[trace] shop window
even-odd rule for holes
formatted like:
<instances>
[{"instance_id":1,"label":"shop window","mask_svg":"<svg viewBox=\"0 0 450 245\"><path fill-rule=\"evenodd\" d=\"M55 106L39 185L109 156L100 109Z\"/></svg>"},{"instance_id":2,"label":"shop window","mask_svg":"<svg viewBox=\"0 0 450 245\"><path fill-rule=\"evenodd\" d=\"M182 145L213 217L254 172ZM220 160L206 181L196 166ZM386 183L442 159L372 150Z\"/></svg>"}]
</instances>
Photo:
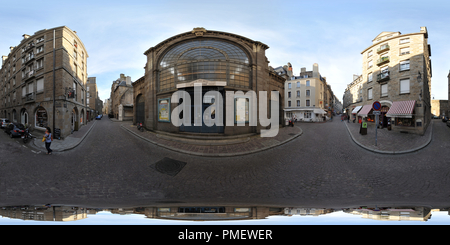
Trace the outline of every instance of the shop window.
<instances>
[{"instance_id":1,"label":"shop window","mask_svg":"<svg viewBox=\"0 0 450 245\"><path fill-rule=\"evenodd\" d=\"M414 117L412 118L396 118L395 120L395 124L396 126L413 127L415 126L415 121Z\"/></svg>"},{"instance_id":2,"label":"shop window","mask_svg":"<svg viewBox=\"0 0 450 245\"><path fill-rule=\"evenodd\" d=\"M41 107L38 107L35 114L35 126L37 127L44 128L48 126L48 116L46 111L45 108Z\"/></svg>"}]
</instances>

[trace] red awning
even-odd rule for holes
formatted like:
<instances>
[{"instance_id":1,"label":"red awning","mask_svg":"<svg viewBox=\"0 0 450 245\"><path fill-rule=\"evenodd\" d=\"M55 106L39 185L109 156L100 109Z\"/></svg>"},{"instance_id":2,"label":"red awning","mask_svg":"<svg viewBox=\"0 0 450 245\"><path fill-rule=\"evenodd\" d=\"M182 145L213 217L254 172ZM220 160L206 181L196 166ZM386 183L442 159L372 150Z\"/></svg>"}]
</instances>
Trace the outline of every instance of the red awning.
<instances>
[{"instance_id":1,"label":"red awning","mask_svg":"<svg viewBox=\"0 0 450 245\"><path fill-rule=\"evenodd\" d=\"M388 112L386 114L387 117L397 117L410 118L413 116L413 112L416 100L411 100L409 101L394 101Z\"/></svg>"},{"instance_id":2,"label":"red awning","mask_svg":"<svg viewBox=\"0 0 450 245\"><path fill-rule=\"evenodd\" d=\"M364 107L359 111L358 116L367 117L368 113L372 110L372 105L364 105Z\"/></svg>"}]
</instances>

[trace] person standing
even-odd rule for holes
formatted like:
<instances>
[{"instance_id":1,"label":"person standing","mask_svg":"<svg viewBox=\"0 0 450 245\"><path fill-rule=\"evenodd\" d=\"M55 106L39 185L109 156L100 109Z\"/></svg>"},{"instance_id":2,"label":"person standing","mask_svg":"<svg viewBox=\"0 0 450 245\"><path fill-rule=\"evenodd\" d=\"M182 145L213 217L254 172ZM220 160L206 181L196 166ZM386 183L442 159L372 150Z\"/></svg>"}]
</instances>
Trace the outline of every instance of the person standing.
<instances>
[{"instance_id":1,"label":"person standing","mask_svg":"<svg viewBox=\"0 0 450 245\"><path fill-rule=\"evenodd\" d=\"M53 137L51 131L52 130L48 127L46 127L46 131L44 136L45 140L45 146L47 150L47 154L50 155L52 154L52 150L50 148L51 142L52 144Z\"/></svg>"}]
</instances>

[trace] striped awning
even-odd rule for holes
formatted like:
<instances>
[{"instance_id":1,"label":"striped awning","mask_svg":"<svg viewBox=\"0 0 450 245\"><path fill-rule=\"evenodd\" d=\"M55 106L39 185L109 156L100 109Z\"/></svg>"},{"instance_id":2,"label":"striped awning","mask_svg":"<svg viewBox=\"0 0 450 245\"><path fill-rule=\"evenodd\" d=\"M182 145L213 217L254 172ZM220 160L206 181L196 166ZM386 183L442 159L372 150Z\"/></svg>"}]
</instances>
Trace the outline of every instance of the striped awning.
<instances>
[{"instance_id":1,"label":"striped awning","mask_svg":"<svg viewBox=\"0 0 450 245\"><path fill-rule=\"evenodd\" d=\"M368 113L372 110L372 105L364 105L364 107L359 111L358 116L367 117Z\"/></svg>"},{"instance_id":2,"label":"striped awning","mask_svg":"<svg viewBox=\"0 0 450 245\"><path fill-rule=\"evenodd\" d=\"M358 106L353 109L352 114L356 114L362 107L363 106Z\"/></svg>"},{"instance_id":3,"label":"striped awning","mask_svg":"<svg viewBox=\"0 0 450 245\"><path fill-rule=\"evenodd\" d=\"M394 101L388 112L386 114L387 117L395 117L412 118L415 104L416 101L415 100L412 100L408 101Z\"/></svg>"}]
</instances>

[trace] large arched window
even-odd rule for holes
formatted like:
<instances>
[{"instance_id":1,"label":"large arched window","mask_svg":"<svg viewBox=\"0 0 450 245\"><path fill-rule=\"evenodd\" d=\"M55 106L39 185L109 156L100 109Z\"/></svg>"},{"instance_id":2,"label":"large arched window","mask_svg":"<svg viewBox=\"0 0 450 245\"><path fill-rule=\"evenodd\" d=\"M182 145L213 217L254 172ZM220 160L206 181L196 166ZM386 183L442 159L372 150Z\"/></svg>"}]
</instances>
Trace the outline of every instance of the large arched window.
<instances>
[{"instance_id":1,"label":"large arched window","mask_svg":"<svg viewBox=\"0 0 450 245\"><path fill-rule=\"evenodd\" d=\"M218 40L206 39L200 40L191 40L183 42L170 49L162 58L159 63L160 72L159 77L159 91L175 89L177 83L182 83L194 81L198 79L203 79L211 81L216 81L227 82L227 86L242 87L249 87L250 81L250 74L251 70L249 66L249 58L245 52L237 46L229 42Z\"/></svg>"}]
</instances>

